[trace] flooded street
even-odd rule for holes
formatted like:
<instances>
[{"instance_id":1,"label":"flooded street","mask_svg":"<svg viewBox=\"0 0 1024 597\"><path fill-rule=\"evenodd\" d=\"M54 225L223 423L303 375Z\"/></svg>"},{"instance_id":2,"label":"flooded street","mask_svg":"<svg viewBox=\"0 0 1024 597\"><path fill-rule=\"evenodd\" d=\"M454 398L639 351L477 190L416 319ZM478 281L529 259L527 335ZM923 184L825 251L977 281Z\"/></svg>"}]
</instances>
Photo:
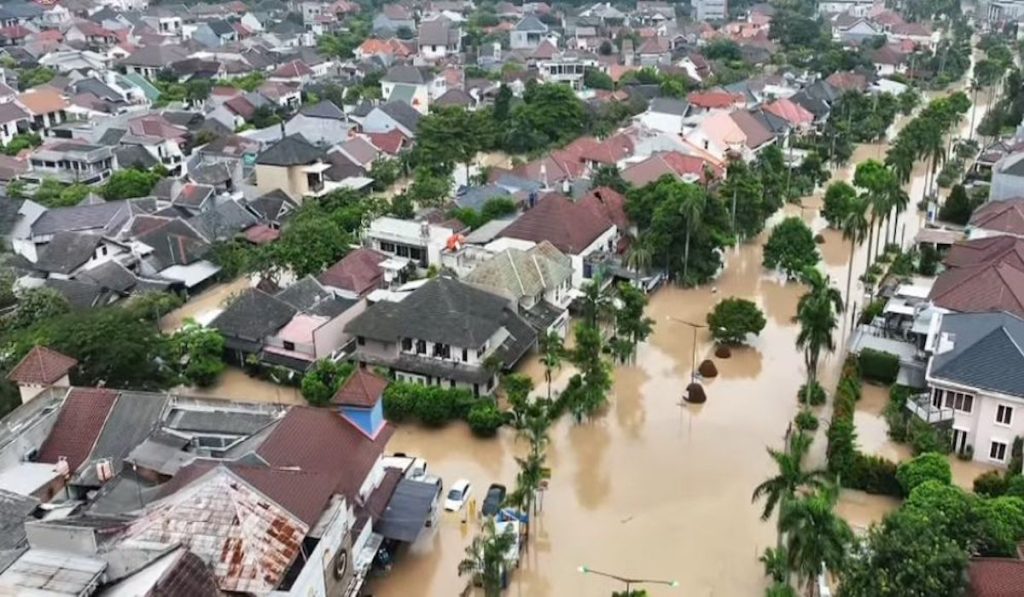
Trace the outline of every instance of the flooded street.
<instances>
[{"instance_id":1,"label":"flooded street","mask_svg":"<svg viewBox=\"0 0 1024 597\"><path fill-rule=\"evenodd\" d=\"M552 429L549 459L552 473L542 512L533 525L529 552L512 578L510 596L603 595L624 588L614 581L577 572L580 565L619 575L679 581L681 589L645 585L650 595L756 595L766 584L757 555L776 540L772 523L759 520L761 506L750 503L751 490L774 470L765 446L778 446L798 407L795 395L806 374L794 343L797 329L792 320L802 288L763 271L761 261L763 237L727 252L725 274L711 285L693 289L662 287L651 298L648 313L657 323L651 339L640 346L636 365L616 368L614 387L606 414L579 426L564 418ZM461 478L470 480L479 501L490 482L514 486L516 453L523 448L506 429L496 440L478 440L461 424L434 431L402 425L392 440L389 449L422 455L447 484ZM458 595L467 584L455 571L476 528L475 522L462 523L460 515L446 514L437 528L427 530L386 576L372 580L368 590L377 596ZM702 323L717 301L729 295L752 299L766 314L767 326L750 347L736 350L731 359L715 359L720 376L704 381L709 402L700 406L680 404L690 373L693 330L672 318ZM868 387L855 417L864 450L896 459L908 458L910 451L889 441L882 415L887 399L886 389ZM824 235L823 268L844 292L850 248L838 232L824 230L820 192L800 206L786 206L784 213L802 217ZM864 529L899 505L896 499L844 490L838 511L857 529ZM912 208L901 216L897 236L908 246L924 220L915 208L924 191L926 168L919 163L908 189ZM849 166L838 170L833 178L850 180L856 162L884 158L885 145L860 145ZM866 268L866 243L855 252L853 302L862 304L863 290L855 280ZM825 387L834 387L840 355L830 355L823 360L820 374ZM958 483L968 485L979 472L974 464L954 462ZM534 356L521 366L544 393L543 370ZM811 460L823 464L826 406L818 413L823 419ZM703 329L696 336L697 361L711 357L712 343ZM555 388L565 383L571 373L564 369L556 376ZM845 346L847 326L835 344Z\"/></svg>"}]
</instances>

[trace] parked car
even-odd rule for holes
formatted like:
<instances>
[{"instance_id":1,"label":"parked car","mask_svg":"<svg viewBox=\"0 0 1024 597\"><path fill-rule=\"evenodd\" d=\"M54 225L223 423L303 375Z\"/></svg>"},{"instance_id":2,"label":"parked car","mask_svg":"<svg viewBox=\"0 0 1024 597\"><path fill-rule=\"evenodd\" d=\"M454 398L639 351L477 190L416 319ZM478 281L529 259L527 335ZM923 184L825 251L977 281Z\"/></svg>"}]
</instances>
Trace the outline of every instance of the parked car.
<instances>
[{"instance_id":1,"label":"parked car","mask_svg":"<svg viewBox=\"0 0 1024 597\"><path fill-rule=\"evenodd\" d=\"M488 489L481 510L483 516L493 516L497 514L506 496L506 486L498 484L491 484Z\"/></svg>"},{"instance_id":2,"label":"parked car","mask_svg":"<svg viewBox=\"0 0 1024 597\"><path fill-rule=\"evenodd\" d=\"M455 512L460 511L465 505L471 492L472 487L469 481L461 478L453 483L447 495L444 508L446 511Z\"/></svg>"}]
</instances>

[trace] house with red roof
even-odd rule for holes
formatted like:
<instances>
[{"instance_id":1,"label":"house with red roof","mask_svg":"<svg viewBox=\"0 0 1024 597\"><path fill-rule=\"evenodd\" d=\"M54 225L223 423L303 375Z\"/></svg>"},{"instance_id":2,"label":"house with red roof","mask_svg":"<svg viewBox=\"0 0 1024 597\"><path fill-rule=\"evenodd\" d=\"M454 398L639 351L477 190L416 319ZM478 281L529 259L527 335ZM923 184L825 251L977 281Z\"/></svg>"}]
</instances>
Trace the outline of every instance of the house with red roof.
<instances>
[{"instance_id":1,"label":"house with red roof","mask_svg":"<svg viewBox=\"0 0 1024 597\"><path fill-rule=\"evenodd\" d=\"M735 94L724 91L708 90L710 91L691 92L687 97L688 102L692 108L708 111L715 110L730 110L745 105L745 98L739 94Z\"/></svg>"},{"instance_id":2,"label":"house with red roof","mask_svg":"<svg viewBox=\"0 0 1024 597\"><path fill-rule=\"evenodd\" d=\"M763 106L764 110L784 120L794 129L805 132L810 130L813 126L814 120L814 115L805 108L787 98L782 98L769 103Z\"/></svg>"},{"instance_id":3,"label":"house with red roof","mask_svg":"<svg viewBox=\"0 0 1024 597\"><path fill-rule=\"evenodd\" d=\"M380 265L390 257L366 246L349 252L346 256L323 272L318 278L319 282L339 296L346 298L360 298L372 291L386 286L387 282L385 269Z\"/></svg>"},{"instance_id":4,"label":"house with red roof","mask_svg":"<svg viewBox=\"0 0 1024 597\"><path fill-rule=\"evenodd\" d=\"M1024 594L1024 561L1019 558L986 558L976 557L971 559L968 568L969 582L967 596L972 597L1015 597Z\"/></svg>"},{"instance_id":5,"label":"house with red roof","mask_svg":"<svg viewBox=\"0 0 1024 597\"><path fill-rule=\"evenodd\" d=\"M624 211L624 197L611 189L602 188L591 191L583 200L575 201L557 193L551 193L541 198L539 202L500 232L499 237L529 241L534 243L549 242L570 258L573 269L573 286L579 288L592 274L583 267L585 258L598 252L616 252L619 246L620 235L628 231L629 223Z\"/></svg>"},{"instance_id":6,"label":"house with red roof","mask_svg":"<svg viewBox=\"0 0 1024 597\"><path fill-rule=\"evenodd\" d=\"M635 187L642 187L654 182L666 175L670 175L682 181L700 184L705 184L713 180L720 180L724 175L724 168L704 158L675 151L656 152L644 160L632 164L624 168L621 172L621 177Z\"/></svg>"},{"instance_id":7,"label":"house with red roof","mask_svg":"<svg viewBox=\"0 0 1024 597\"><path fill-rule=\"evenodd\" d=\"M1004 235L1024 240L1024 197L1002 200L990 201L982 205L972 213L968 226L969 238L974 239L995 236Z\"/></svg>"},{"instance_id":8,"label":"house with red roof","mask_svg":"<svg viewBox=\"0 0 1024 597\"><path fill-rule=\"evenodd\" d=\"M14 368L7 375L8 380L18 385L22 403L26 403L50 387L70 387L69 373L79 364L77 360L45 346L37 345L30 350Z\"/></svg>"}]
</instances>

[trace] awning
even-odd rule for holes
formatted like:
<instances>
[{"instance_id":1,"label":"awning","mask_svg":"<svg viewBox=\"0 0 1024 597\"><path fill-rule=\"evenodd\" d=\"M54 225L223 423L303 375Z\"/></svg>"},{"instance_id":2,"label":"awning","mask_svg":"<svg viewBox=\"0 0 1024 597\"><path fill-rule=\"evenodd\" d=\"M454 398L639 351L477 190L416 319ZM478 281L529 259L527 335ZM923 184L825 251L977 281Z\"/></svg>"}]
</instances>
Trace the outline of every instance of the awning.
<instances>
[{"instance_id":1,"label":"awning","mask_svg":"<svg viewBox=\"0 0 1024 597\"><path fill-rule=\"evenodd\" d=\"M379 522L375 526L374 530L388 539L410 543L414 541L432 514L436 498L441 489L439 484L416 481L409 479L401 479Z\"/></svg>"}]
</instances>

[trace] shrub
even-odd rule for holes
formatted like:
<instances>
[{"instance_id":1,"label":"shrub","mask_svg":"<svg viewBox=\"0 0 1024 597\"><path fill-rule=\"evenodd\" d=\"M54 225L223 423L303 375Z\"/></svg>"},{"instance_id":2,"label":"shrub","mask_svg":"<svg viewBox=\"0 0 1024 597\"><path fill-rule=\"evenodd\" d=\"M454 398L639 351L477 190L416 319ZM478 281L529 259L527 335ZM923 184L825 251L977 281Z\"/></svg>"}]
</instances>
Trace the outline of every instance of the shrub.
<instances>
[{"instance_id":1,"label":"shrub","mask_svg":"<svg viewBox=\"0 0 1024 597\"><path fill-rule=\"evenodd\" d=\"M909 461L900 464L896 472L896 477L906 496L917 486L927 480L935 480L948 485L952 482L952 475L949 463L943 455L933 452L920 455Z\"/></svg>"},{"instance_id":2,"label":"shrub","mask_svg":"<svg viewBox=\"0 0 1024 597\"><path fill-rule=\"evenodd\" d=\"M901 495L901 484L897 477L898 468L896 463L878 456L855 453L853 463L846 477L841 478L843 485L847 487L864 491L871 494L890 495L897 496Z\"/></svg>"},{"instance_id":3,"label":"shrub","mask_svg":"<svg viewBox=\"0 0 1024 597\"><path fill-rule=\"evenodd\" d=\"M817 430L819 426L819 422L816 416L812 413L808 411L802 411L795 416L795 421L798 428L803 431L813 431Z\"/></svg>"},{"instance_id":4,"label":"shrub","mask_svg":"<svg viewBox=\"0 0 1024 597\"><path fill-rule=\"evenodd\" d=\"M884 298L880 298L874 300L866 305L860 314L859 323L864 324L870 324L873 319L883 313L886 301Z\"/></svg>"},{"instance_id":5,"label":"shrub","mask_svg":"<svg viewBox=\"0 0 1024 597\"><path fill-rule=\"evenodd\" d=\"M466 419L471 431L476 435L480 437L493 437L505 421L505 416L492 401L480 401L471 407Z\"/></svg>"},{"instance_id":6,"label":"shrub","mask_svg":"<svg viewBox=\"0 0 1024 597\"><path fill-rule=\"evenodd\" d=\"M809 404L813 406L818 406L826 403L826 396L825 391L821 385L815 380L812 386L808 389L807 384L802 384L798 392L798 399L801 404Z\"/></svg>"},{"instance_id":7,"label":"shrub","mask_svg":"<svg viewBox=\"0 0 1024 597\"><path fill-rule=\"evenodd\" d=\"M1001 471L992 470L984 473L975 478L973 485L974 492L980 495L992 497L996 497L1004 495L1008 489L1008 483Z\"/></svg>"},{"instance_id":8,"label":"shrub","mask_svg":"<svg viewBox=\"0 0 1024 597\"><path fill-rule=\"evenodd\" d=\"M952 439L949 429L935 427L912 416L910 422L908 440L915 455L931 452L946 454L951 453Z\"/></svg>"},{"instance_id":9,"label":"shrub","mask_svg":"<svg viewBox=\"0 0 1024 597\"><path fill-rule=\"evenodd\" d=\"M982 555L992 557L1006 557L1015 556L1018 543L1024 535L1024 500L1017 497L1002 496L997 498L982 500L978 503L975 510L978 517L979 525L978 550Z\"/></svg>"},{"instance_id":10,"label":"shrub","mask_svg":"<svg viewBox=\"0 0 1024 597\"><path fill-rule=\"evenodd\" d=\"M1024 498L1024 476L1017 474L1008 479L1005 495L1015 497L1019 497Z\"/></svg>"},{"instance_id":11,"label":"shrub","mask_svg":"<svg viewBox=\"0 0 1024 597\"><path fill-rule=\"evenodd\" d=\"M921 249L920 258L918 265L918 273L925 276L933 276L936 274L938 265L940 261L940 255L934 248L929 245L922 245Z\"/></svg>"},{"instance_id":12,"label":"shrub","mask_svg":"<svg viewBox=\"0 0 1024 597\"><path fill-rule=\"evenodd\" d=\"M468 390L456 388L445 388L401 382L395 382L388 386L383 396L385 416L394 422L416 419L428 426L441 426L453 420L466 418L472 406L479 402Z\"/></svg>"},{"instance_id":13,"label":"shrub","mask_svg":"<svg viewBox=\"0 0 1024 597\"><path fill-rule=\"evenodd\" d=\"M893 354L868 348L864 348L861 352L858 359L862 376L866 379L886 384L893 384L897 379L900 367L899 357Z\"/></svg>"}]
</instances>

